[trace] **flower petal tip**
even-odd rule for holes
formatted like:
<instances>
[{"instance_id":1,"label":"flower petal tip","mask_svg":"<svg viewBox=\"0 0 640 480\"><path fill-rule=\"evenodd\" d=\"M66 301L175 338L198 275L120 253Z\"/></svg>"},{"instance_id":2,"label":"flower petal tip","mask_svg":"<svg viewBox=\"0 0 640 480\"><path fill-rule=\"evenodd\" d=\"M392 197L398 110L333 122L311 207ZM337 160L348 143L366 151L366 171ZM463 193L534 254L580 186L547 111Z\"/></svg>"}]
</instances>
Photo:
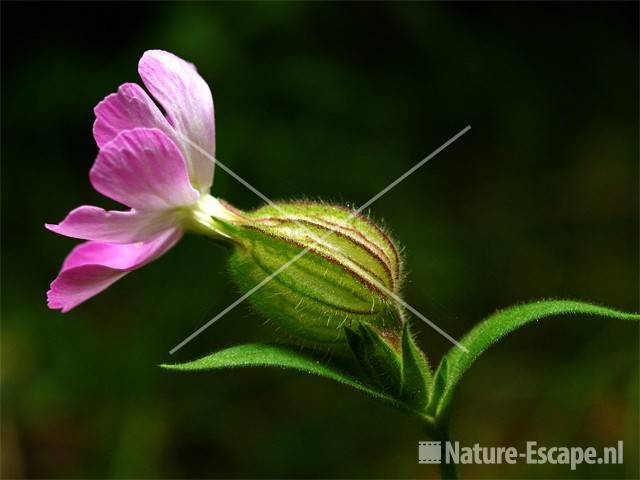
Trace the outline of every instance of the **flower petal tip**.
<instances>
[{"instance_id":1,"label":"flower petal tip","mask_svg":"<svg viewBox=\"0 0 640 480\"><path fill-rule=\"evenodd\" d=\"M54 310L58 310L62 313L66 313L73 308L68 306L61 302L58 296L54 290L54 285L55 281L51 283L51 288L47 291L46 295L47 299L47 305L49 309Z\"/></svg>"}]
</instances>

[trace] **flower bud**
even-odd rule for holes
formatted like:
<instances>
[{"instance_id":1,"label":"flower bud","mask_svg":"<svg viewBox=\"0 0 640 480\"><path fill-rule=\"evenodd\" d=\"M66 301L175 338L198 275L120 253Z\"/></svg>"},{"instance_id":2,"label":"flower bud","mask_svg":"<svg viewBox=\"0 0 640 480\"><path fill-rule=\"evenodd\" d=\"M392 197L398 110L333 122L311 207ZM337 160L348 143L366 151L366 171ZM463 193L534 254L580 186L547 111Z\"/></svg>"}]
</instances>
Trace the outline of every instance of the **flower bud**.
<instances>
[{"instance_id":1,"label":"flower bud","mask_svg":"<svg viewBox=\"0 0 640 480\"><path fill-rule=\"evenodd\" d=\"M401 261L398 250L389 236L370 220L343 207L313 202L291 202L265 206L252 212L243 214L244 219L232 236L236 245L229 262L231 274L243 292L250 292L258 285L262 285L248 297L255 307L276 325L306 343L333 345L347 343L343 327L356 328L360 323L373 327L392 345L397 346L403 326L402 310L392 296L398 295L401 281Z\"/></svg>"}]
</instances>

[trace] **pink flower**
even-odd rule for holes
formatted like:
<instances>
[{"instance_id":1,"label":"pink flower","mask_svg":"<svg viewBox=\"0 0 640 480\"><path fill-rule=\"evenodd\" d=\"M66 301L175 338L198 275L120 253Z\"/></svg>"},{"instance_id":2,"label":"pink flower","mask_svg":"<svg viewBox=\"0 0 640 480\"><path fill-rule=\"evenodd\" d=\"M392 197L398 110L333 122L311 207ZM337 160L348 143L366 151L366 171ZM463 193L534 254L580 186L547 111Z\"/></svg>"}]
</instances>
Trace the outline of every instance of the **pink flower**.
<instances>
[{"instance_id":1,"label":"pink flower","mask_svg":"<svg viewBox=\"0 0 640 480\"><path fill-rule=\"evenodd\" d=\"M109 211L93 206L82 206L71 211L63 221L56 225L46 224L48 230L71 237L88 240L74 248L64 261L62 268L47 294L49 308L66 312L105 289L128 273L141 267L161 256L175 245L187 229L215 236L224 236L217 221L233 215L218 200L208 194L213 179L215 144L214 108L210 90L193 65L168 52L153 49L144 53L137 68L145 86L165 111L165 116L147 93L136 83L125 83L95 107L94 137L100 150L89 176L91 184L98 192L129 207L128 211Z\"/></svg>"}]
</instances>

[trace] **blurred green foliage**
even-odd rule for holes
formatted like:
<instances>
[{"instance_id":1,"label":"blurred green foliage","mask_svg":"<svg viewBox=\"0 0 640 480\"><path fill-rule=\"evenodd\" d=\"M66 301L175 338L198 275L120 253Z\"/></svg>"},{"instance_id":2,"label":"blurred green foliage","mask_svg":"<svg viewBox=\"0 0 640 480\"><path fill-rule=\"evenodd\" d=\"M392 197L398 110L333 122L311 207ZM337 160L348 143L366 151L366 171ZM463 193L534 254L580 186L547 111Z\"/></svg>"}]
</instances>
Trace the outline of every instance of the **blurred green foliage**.
<instances>
[{"instance_id":1,"label":"blurred green foliage","mask_svg":"<svg viewBox=\"0 0 640 480\"><path fill-rule=\"evenodd\" d=\"M541 297L578 298L629 311L638 308L638 5L634 3L349 3L4 3L2 16L2 477L69 477L263 477L430 477L437 470L417 463L417 441L425 438L411 419L328 381L279 371L256 370L187 375L159 370L168 350L239 296L225 271L225 251L200 238L187 238L167 255L66 315L47 310L44 295L73 242L44 230L43 223L58 220L79 204L116 205L92 191L86 176L97 151L91 135L92 107L124 81L137 81L136 63L144 49L165 48L195 63L213 90L217 116L217 157L273 199L309 197L361 204L467 124L473 130L379 201L370 209L404 245L408 275L405 299L456 338L496 308ZM562 318L520 331L482 357L462 383L453 407L452 435L465 444L523 446L527 439L543 445L610 445L625 440L625 465L569 469L556 466L476 466L462 469L463 475L483 478L638 477L638 331L631 323L590 319ZM184 361L233 344L261 340L273 333L268 325L243 304L170 359ZM258 207L259 199L219 169L213 193L244 209ZM420 344L435 362L450 343L415 319Z\"/></svg>"}]
</instances>

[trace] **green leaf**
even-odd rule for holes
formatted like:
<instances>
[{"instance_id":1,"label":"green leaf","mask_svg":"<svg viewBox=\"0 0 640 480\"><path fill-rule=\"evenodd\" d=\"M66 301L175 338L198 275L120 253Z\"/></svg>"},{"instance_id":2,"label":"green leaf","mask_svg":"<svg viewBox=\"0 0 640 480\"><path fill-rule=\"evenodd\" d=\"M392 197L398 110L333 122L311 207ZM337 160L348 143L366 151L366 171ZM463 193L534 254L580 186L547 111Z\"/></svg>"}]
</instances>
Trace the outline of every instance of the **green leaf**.
<instances>
[{"instance_id":1,"label":"green leaf","mask_svg":"<svg viewBox=\"0 0 640 480\"><path fill-rule=\"evenodd\" d=\"M436 379L434 391L427 412L438 417L447 411L454 390L464 373L482 353L494 343L509 333L526 324L543 318L561 315L575 314L594 315L609 318L628 320L640 320L640 314L628 313L584 302L567 300L544 300L515 306L496 312L477 325L461 340L460 344L468 349L468 353L455 346L444 356L435 375Z\"/></svg>"},{"instance_id":2,"label":"green leaf","mask_svg":"<svg viewBox=\"0 0 640 480\"><path fill-rule=\"evenodd\" d=\"M409 329L409 322L405 322L402 337L402 382L401 397L408 403L417 409L422 409L427 402L432 379L431 374L427 360L422 351L418 348Z\"/></svg>"},{"instance_id":3,"label":"green leaf","mask_svg":"<svg viewBox=\"0 0 640 480\"><path fill-rule=\"evenodd\" d=\"M359 324L356 331L345 327L345 336L367 379L381 390L395 396L400 393L401 385L401 360L399 355L387 341L380 335L376 329L366 324Z\"/></svg>"},{"instance_id":4,"label":"green leaf","mask_svg":"<svg viewBox=\"0 0 640 480\"><path fill-rule=\"evenodd\" d=\"M407 411L406 406L387 394L378 391L330 365L306 353L302 353L300 349L276 344L245 344L228 348L211 354L196 360L179 364L165 364L160 367L171 370L188 371L216 370L221 369L243 367L277 367L295 370L331 379L355 389L384 402Z\"/></svg>"},{"instance_id":5,"label":"green leaf","mask_svg":"<svg viewBox=\"0 0 640 480\"><path fill-rule=\"evenodd\" d=\"M439 405L439 401L447 385L448 371L448 359L446 354L441 360L433 377L432 385L427 407L426 410L426 414L432 418L436 419L436 411Z\"/></svg>"}]
</instances>

